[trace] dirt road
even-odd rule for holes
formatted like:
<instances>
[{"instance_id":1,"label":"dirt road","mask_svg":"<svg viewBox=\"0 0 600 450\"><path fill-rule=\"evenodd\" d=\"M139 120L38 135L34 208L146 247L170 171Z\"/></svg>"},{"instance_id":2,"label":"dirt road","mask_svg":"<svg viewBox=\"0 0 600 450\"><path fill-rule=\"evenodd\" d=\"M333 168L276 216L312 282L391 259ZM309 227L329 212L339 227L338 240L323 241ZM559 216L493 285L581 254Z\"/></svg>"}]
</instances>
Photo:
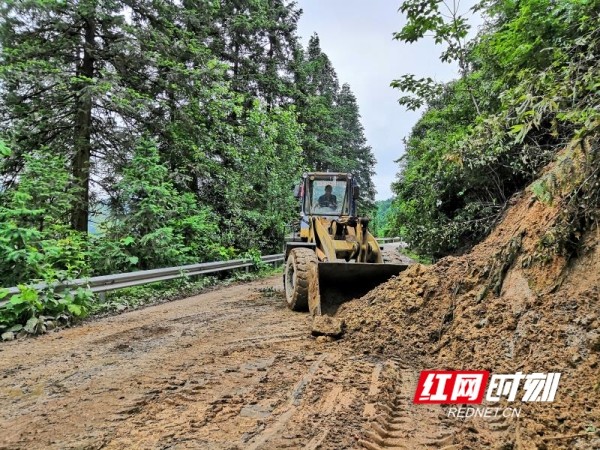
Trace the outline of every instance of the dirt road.
<instances>
[{"instance_id":1,"label":"dirt road","mask_svg":"<svg viewBox=\"0 0 600 450\"><path fill-rule=\"evenodd\" d=\"M228 287L205 294L112 317L31 339L0 345L0 448L82 448L205 449L348 448L410 448L444 446L452 436L440 426L439 411L419 409L417 421L408 399L413 391L415 373L403 361L383 360L368 354L352 354L341 341L327 342L309 337L309 317L286 309L279 276L242 285Z\"/></svg>"}]
</instances>

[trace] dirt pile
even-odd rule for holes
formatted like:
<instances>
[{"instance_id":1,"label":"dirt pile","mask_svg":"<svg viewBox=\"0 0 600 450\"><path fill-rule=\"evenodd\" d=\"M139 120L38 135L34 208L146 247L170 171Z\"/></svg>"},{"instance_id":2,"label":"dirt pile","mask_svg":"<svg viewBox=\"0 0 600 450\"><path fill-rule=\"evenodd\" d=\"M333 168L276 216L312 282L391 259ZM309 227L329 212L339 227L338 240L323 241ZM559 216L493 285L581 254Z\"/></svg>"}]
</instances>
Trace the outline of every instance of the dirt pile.
<instances>
[{"instance_id":1,"label":"dirt pile","mask_svg":"<svg viewBox=\"0 0 600 450\"><path fill-rule=\"evenodd\" d=\"M459 447L481 448L493 445L502 448L600 448L600 331L600 230L596 227L581 234L579 255L569 259L551 251L558 238L556 230L563 209L560 195L572 191L572 184L582 177L577 175L578 165L585 156L577 147L564 151L558 161L549 167L542 178L554 181L552 197L543 198L539 181L513 199L502 220L491 235L469 253L460 257L448 257L429 267L417 265L356 301L346 304L338 314L347 324L346 341L364 352L388 355L400 355L415 362L415 367L425 369L486 370L496 374L509 373L562 372L555 403L511 403L510 407L522 407L521 417L490 432L491 425L485 419L458 421L457 426L462 428L458 440Z\"/></svg>"}]
</instances>

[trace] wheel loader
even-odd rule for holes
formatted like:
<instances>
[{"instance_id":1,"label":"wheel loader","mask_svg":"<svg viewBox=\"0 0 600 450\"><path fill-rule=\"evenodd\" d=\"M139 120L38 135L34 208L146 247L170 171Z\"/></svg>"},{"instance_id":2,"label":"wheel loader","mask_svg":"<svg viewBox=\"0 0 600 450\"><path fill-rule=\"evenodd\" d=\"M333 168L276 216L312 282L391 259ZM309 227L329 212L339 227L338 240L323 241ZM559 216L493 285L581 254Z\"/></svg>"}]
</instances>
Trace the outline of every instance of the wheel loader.
<instances>
[{"instance_id":1,"label":"wheel loader","mask_svg":"<svg viewBox=\"0 0 600 450\"><path fill-rule=\"evenodd\" d=\"M333 314L342 302L359 297L407 268L408 264L400 260L400 255L384 251L368 229L369 218L357 216L356 207L360 193L356 178L350 173L313 172L303 174L302 180L295 188L295 195L300 204L300 223L293 236L285 245L285 265L283 278L287 305L294 311L310 311L311 315Z\"/></svg>"}]
</instances>

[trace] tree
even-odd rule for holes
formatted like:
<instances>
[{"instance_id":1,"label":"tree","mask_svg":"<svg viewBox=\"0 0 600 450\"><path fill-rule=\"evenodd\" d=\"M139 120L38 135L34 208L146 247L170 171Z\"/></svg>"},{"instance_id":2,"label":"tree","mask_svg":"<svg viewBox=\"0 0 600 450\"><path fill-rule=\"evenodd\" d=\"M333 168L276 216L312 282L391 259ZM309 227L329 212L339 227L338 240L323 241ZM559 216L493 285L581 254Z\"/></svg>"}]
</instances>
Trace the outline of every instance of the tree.
<instances>
[{"instance_id":1,"label":"tree","mask_svg":"<svg viewBox=\"0 0 600 450\"><path fill-rule=\"evenodd\" d=\"M352 172L357 175L362 189L360 209L364 213L370 211L373 206L375 192L372 177L374 173L375 159L364 135L364 129L360 121L360 115L356 99L349 85L345 84L340 88L337 75L329 58L321 49L319 37L315 34L310 38L306 53L296 56L298 63L297 83L300 93L297 101L299 112L299 120L304 126L303 148L307 166L312 170L321 171L331 171Z\"/></svg>"},{"instance_id":2,"label":"tree","mask_svg":"<svg viewBox=\"0 0 600 450\"><path fill-rule=\"evenodd\" d=\"M196 262L214 260L219 256L218 219L210 209L198 205L195 196L191 193L179 193L170 179L167 167L161 163L158 151L154 143L143 139L136 148L132 160L123 168L123 176L116 186L119 199L119 208L114 209L102 227L104 240L122 243L128 257L126 261L141 269L164 267ZM102 259L107 257L101 243L100 250L95 250L96 258L102 267Z\"/></svg>"},{"instance_id":3,"label":"tree","mask_svg":"<svg viewBox=\"0 0 600 450\"><path fill-rule=\"evenodd\" d=\"M19 179L0 194L0 285L11 286L36 280L53 281L72 277L76 278L87 274L89 270L86 261L85 242L78 233L70 229L68 218L64 214L78 195L76 188L70 182L69 168L63 156L53 154L45 149L25 155ZM10 152L6 150L0 160L1 165L10 164ZM6 148L0 140L0 148Z\"/></svg>"},{"instance_id":4,"label":"tree","mask_svg":"<svg viewBox=\"0 0 600 450\"><path fill-rule=\"evenodd\" d=\"M305 54L297 57L300 59L298 79L298 98L296 102L298 106L299 121L304 125L304 137L302 145L307 166L312 170L321 171L331 170L337 171L337 161L335 156L336 146L337 123L334 113L335 102L339 86L337 75L328 57L321 51L319 37L315 34L311 37Z\"/></svg>"},{"instance_id":5,"label":"tree","mask_svg":"<svg viewBox=\"0 0 600 450\"><path fill-rule=\"evenodd\" d=\"M544 166L568 143L585 138L594 141L600 119L594 102L598 87L585 81L598 77L598 67L589 56L599 49L598 20L599 3L593 2L528 0L517 3L493 2L480 4L487 21L479 35L470 42L450 48L447 58L462 58L460 78L444 85L436 85L434 90L420 80L414 80L415 103L406 103L407 107L426 105L426 109L406 141L406 154L399 160L400 170L393 188L396 197L393 210L396 231L406 226L408 240L421 252L436 256L463 251L484 237L492 228L512 195L534 180ZM449 32L459 39L466 29L463 22L448 30L438 8L441 2L410 2L402 6L410 18L398 37L408 42L421 37L427 32L439 33L439 39L444 40ZM578 197L585 189L577 188L573 195L580 203L579 211L586 210L582 205L593 205L595 196ZM587 223L588 219L574 219L563 230L574 230L576 223ZM595 19L581 21L582 16Z\"/></svg>"},{"instance_id":6,"label":"tree","mask_svg":"<svg viewBox=\"0 0 600 450\"><path fill-rule=\"evenodd\" d=\"M365 213L374 209L375 188L372 179L376 162L370 146L368 145L360 119L359 109L355 96L351 90L349 84L344 84L337 96L335 111L339 128L337 147L340 151L336 158L339 170L351 172L357 175L361 189L361 196L358 208Z\"/></svg>"},{"instance_id":7,"label":"tree","mask_svg":"<svg viewBox=\"0 0 600 450\"><path fill-rule=\"evenodd\" d=\"M0 107L1 133L9 138L14 150L13 160L9 170L9 182L13 182L24 163L24 157L30 150L45 147L57 154L64 155L71 163L72 182L78 188L78 198L71 208L71 222L74 229L86 232L90 205L90 184L94 169L109 152L127 140L119 125L127 122L126 108L122 107L128 96L118 69L121 61L128 59L130 36L126 30L123 5L117 2L86 0L70 4L59 1L30 0L23 2L6 1L0 9L0 37L2 45L0 78L2 85Z\"/></svg>"},{"instance_id":8,"label":"tree","mask_svg":"<svg viewBox=\"0 0 600 450\"><path fill-rule=\"evenodd\" d=\"M52 191L54 206L69 213L70 229L86 233L90 215L96 208L110 218L101 235L87 238L91 248L102 248L115 256L100 267L94 253L88 255L102 272L206 258L193 252L203 247L186 217L197 224L194 211L207 212L203 219L222 228L219 236L211 238L228 255L255 247L265 251L278 248L287 221L296 213L289 188L306 163L323 170L340 168L360 172L365 194L370 197L370 165L362 162L370 153L362 134L355 98L343 91L344 106L338 108L339 83L331 62L321 51L316 35L305 54L297 40L296 28L300 10L288 0L148 2L85 0L68 5L59 0L6 1L0 9L0 120L0 133L14 149L0 169L0 180L6 193L23 185L25 166L32 164L31 156L43 150L68 165L67 190ZM150 242L146 235L172 246L157 253L140 241ZM142 202L133 189L162 195ZM149 174L158 181L154 192ZM158 206L160 213L148 214Z\"/></svg>"},{"instance_id":9,"label":"tree","mask_svg":"<svg viewBox=\"0 0 600 450\"><path fill-rule=\"evenodd\" d=\"M228 64L229 68L228 74L234 91L265 101L268 108L278 105L286 104L291 102L294 88L293 84L292 55L297 45L296 29L300 13L295 2L285 0L225 1L221 0L216 8L210 43L210 47L220 60Z\"/></svg>"},{"instance_id":10,"label":"tree","mask_svg":"<svg viewBox=\"0 0 600 450\"><path fill-rule=\"evenodd\" d=\"M402 30L394 34L394 39L407 43L413 43L427 36L431 36L436 44L445 44L445 48L440 57L443 62L457 61L462 78L467 80L470 72L470 64L466 39L470 26L465 15L460 12L460 2L455 0L451 2L444 0L409 0L403 2L399 10L406 15L407 21ZM442 87L431 78L427 77L417 79L411 74L405 74L399 79L392 82L391 86L413 94L399 98L399 103L411 110L415 110L427 104L440 94ZM473 94L469 81L467 81L466 86L476 111L480 114L478 102Z\"/></svg>"},{"instance_id":11,"label":"tree","mask_svg":"<svg viewBox=\"0 0 600 450\"><path fill-rule=\"evenodd\" d=\"M226 245L241 249L262 249L266 251L276 251L280 248L285 232L284 227L297 213L291 187L300 175L302 156L300 145L301 129L296 120L294 111L282 108L274 108L269 111L259 101L255 100L243 119L228 134L232 139L220 155L218 167L214 168L213 177L210 183L205 183L200 187L199 196L202 202L210 202L220 217L221 241Z\"/></svg>"}]
</instances>

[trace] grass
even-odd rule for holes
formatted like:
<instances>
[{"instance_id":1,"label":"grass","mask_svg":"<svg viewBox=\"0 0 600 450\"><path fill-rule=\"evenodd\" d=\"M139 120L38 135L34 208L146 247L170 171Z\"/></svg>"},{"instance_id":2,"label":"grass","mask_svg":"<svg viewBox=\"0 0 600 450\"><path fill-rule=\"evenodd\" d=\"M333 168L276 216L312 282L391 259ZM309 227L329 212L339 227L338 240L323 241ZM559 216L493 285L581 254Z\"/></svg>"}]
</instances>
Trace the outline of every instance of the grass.
<instances>
[{"instance_id":1,"label":"grass","mask_svg":"<svg viewBox=\"0 0 600 450\"><path fill-rule=\"evenodd\" d=\"M251 281L283 272L282 268L267 266L251 272L239 271L230 272L227 277L217 276L201 276L190 278L185 278L155 283L123 289L107 293L103 298L97 295L90 316L103 316L137 309L145 306L163 303L200 294L210 288L227 286L234 283Z\"/></svg>"},{"instance_id":2,"label":"grass","mask_svg":"<svg viewBox=\"0 0 600 450\"><path fill-rule=\"evenodd\" d=\"M430 265L434 262L430 256L425 256L421 255L410 249L407 248L399 250L401 251L399 252L408 257L421 264L426 265Z\"/></svg>"}]
</instances>

